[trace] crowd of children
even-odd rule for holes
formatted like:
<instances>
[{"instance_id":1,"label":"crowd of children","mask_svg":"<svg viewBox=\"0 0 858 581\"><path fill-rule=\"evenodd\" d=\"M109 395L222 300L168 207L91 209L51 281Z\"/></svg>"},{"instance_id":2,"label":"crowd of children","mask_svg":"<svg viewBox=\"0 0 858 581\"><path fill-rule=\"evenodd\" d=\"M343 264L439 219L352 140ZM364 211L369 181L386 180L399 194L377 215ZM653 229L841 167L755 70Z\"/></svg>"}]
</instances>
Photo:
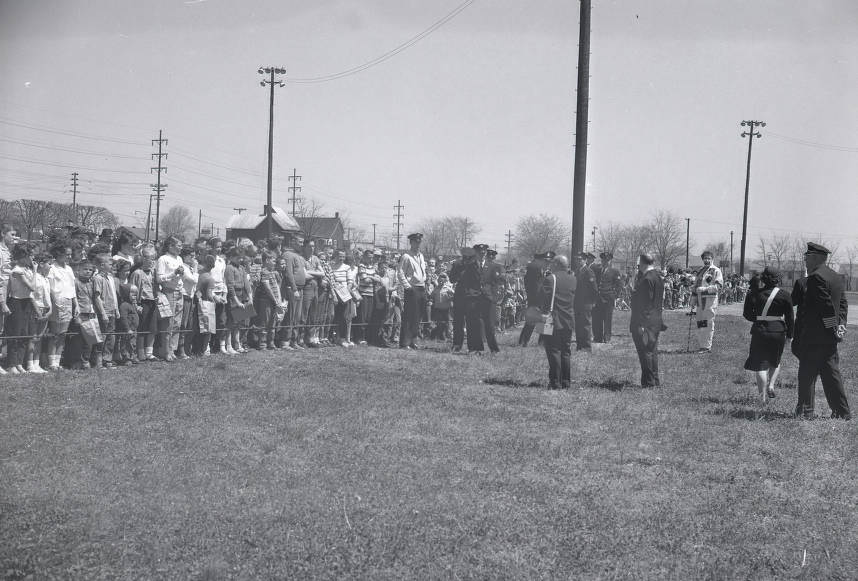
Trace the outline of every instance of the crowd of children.
<instances>
[{"instance_id":1,"label":"crowd of children","mask_svg":"<svg viewBox=\"0 0 858 581\"><path fill-rule=\"evenodd\" d=\"M278 237L256 243L204 238L186 245L177 237L169 236L157 248L124 229L104 234L98 241L65 229L39 245L18 240L14 226L0 223L0 328L7 355L0 374L41 373L63 369L109 368L151 361L171 361L216 353L232 355L254 348L291 350L336 345L349 348L357 343L386 347L398 341L403 292L396 269L396 258L375 250L348 252L327 248L317 251L311 239L287 249ZM441 258L427 261L427 305L421 335L446 342L451 334L454 291ZM520 275L512 270L497 302L499 326L513 326L520 318L524 299Z\"/></svg>"}]
</instances>

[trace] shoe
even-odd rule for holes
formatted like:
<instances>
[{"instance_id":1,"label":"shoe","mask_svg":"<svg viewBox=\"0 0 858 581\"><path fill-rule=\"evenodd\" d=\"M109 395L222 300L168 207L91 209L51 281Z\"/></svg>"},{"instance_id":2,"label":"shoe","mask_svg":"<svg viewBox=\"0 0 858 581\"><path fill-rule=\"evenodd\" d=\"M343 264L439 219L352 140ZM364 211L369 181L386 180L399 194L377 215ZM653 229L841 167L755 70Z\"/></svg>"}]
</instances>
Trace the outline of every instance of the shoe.
<instances>
[{"instance_id":1,"label":"shoe","mask_svg":"<svg viewBox=\"0 0 858 581\"><path fill-rule=\"evenodd\" d=\"M699 354L704 354L711 353L711 348L701 348L696 352Z\"/></svg>"},{"instance_id":2,"label":"shoe","mask_svg":"<svg viewBox=\"0 0 858 581\"><path fill-rule=\"evenodd\" d=\"M7 375L8 372L4 369L1 366L0 368L0 375Z\"/></svg>"},{"instance_id":3,"label":"shoe","mask_svg":"<svg viewBox=\"0 0 858 581\"><path fill-rule=\"evenodd\" d=\"M159 360L161 359L153 354L151 355L147 355L145 360L149 362L154 362L161 361Z\"/></svg>"},{"instance_id":4,"label":"shoe","mask_svg":"<svg viewBox=\"0 0 858 581\"><path fill-rule=\"evenodd\" d=\"M299 344L300 343L292 342L294 343L290 343L290 347L294 350L303 350L305 349L303 345Z\"/></svg>"},{"instance_id":5,"label":"shoe","mask_svg":"<svg viewBox=\"0 0 858 581\"><path fill-rule=\"evenodd\" d=\"M308 349L309 348L316 349L316 348L320 348L320 347L319 343L315 342L311 342L307 344Z\"/></svg>"},{"instance_id":6,"label":"shoe","mask_svg":"<svg viewBox=\"0 0 858 581\"><path fill-rule=\"evenodd\" d=\"M771 387L767 389L767 396L769 399L773 399L777 396L773 387Z\"/></svg>"},{"instance_id":7,"label":"shoe","mask_svg":"<svg viewBox=\"0 0 858 581\"><path fill-rule=\"evenodd\" d=\"M16 368L20 373L25 373L28 371L22 366L24 365L17 365Z\"/></svg>"},{"instance_id":8,"label":"shoe","mask_svg":"<svg viewBox=\"0 0 858 581\"><path fill-rule=\"evenodd\" d=\"M451 350L452 353L458 353L462 351L462 346L453 346Z\"/></svg>"},{"instance_id":9,"label":"shoe","mask_svg":"<svg viewBox=\"0 0 858 581\"><path fill-rule=\"evenodd\" d=\"M103 365L104 368L114 368L116 367L115 363L111 362L107 362L103 363Z\"/></svg>"},{"instance_id":10,"label":"shoe","mask_svg":"<svg viewBox=\"0 0 858 581\"><path fill-rule=\"evenodd\" d=\"M285 343L280 346L280 349L285 350L292 351L296 350L290 345L291 344Z\"/></svg>"},{"instance_id":11,"label":"shoe","mask_svg":"<svg viewBox=\"0 0 858 581\"><path fill-rule=\"evenodd\" d=\"M51 365L48 367L48 371L54 372L59 371L60 371L60 367L57 365Z\"/></svg>"},{"instance_id":12,"label":"shoe","mask_svg":"<svg viewBox=\"0 0 858 581\"><path fill-rule=\"evenodd\" d=\"M367 345L367 341L363 340L362 340L358 342L358 345L364 346Z\"/></svg>"},{"instance_id":13,"label":"shoe","mask_svg":"<svg viewBox=\"0 0 858 581\"><path fill-rule=\"evenodd\" d=\"M23 371L19 371L19 369L15 366L13 366L9 368L8 373L11 374L20 374L24 373Z\"/></svg>"},{"instance_id":14,"label":"shoe","mask_svg":"<svg viewBox=\"0 0 858 581\"><path fill-rule=\"evenodd\" d=\"M228 355L236 355L240 353L236 350L231 347L233 346L227 346L223 352Z\"/></svg>"},{"instance_id":15,"label":"shoe","mask_svg":"<svg viewBox=\"0 0 858 581\"><path fill-rule=\"evenodd\" d=\"M547 389L551 390L555 390L560 389L559 383L551 381L548 384Z\"/></svg>"},{"instance_id":16,"label":"shoe","mask_svg":"<svg viewBox=\"0 0 858 581\"><path fill-rule=\"evenodd\" d=\"M850 421L852 418L851 413L842 414L837 412L832 412L830 417L832 418L830 419L841 419L845 421Z\"/></svg>"}]
</instances>

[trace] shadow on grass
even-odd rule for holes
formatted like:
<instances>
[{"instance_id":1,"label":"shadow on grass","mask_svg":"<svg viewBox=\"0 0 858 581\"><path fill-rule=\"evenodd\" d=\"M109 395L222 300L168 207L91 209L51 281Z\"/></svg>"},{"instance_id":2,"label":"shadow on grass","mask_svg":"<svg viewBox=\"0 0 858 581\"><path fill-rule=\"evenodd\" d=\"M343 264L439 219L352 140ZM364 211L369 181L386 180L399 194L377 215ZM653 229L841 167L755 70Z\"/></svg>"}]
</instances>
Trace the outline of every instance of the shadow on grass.
<instances>
[{"instance_id":1,"label":"shadow on grass","mask_svg":"<svg viewBox=\"0 0 858 581\"><path fill-rule=\"evenodd\" d=\"M584 383L587 387L593 387L614 392L620 392L627 388L641 387L636 384L628 380L621 380L614 378L608 378L603 380L585 380Z\"/></svg>"},{"instance_id":2,"label":"shadow on grass","mask_svg":"<svg viewBox=\"0 0 858 581\"><path fill-rule=\"evenodd\" d=\"M714 410L715 415L729 416L735 419L750 421L772 421L792 419L794 418L793 414L781 411L771 410L763 410L751 408L730 409L721 407Z\"/></svg>"},{"instance_id":3,"label":"shadow on grass","mask_svg":"<svg viewBox=\"0 0 858 581\"><path fill-rule=\"evenodd\" d=\"M516 379L493 377L488 377L481 382L486 384L518 388L547 388L546 384L537 380L528 382L515 380Z\"/></svg>"}]
</instances>

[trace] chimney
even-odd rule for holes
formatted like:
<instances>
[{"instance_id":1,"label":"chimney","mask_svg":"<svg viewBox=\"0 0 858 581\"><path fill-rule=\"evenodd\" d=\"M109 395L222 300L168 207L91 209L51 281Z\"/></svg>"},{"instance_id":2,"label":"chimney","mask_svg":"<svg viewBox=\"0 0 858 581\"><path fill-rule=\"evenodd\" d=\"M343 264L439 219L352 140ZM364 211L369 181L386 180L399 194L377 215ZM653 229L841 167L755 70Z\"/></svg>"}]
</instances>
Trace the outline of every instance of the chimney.
<instances>
[{"instance_id":1,"label":"chimney","mask_svg":"<svg viewBox=\"0 0 858 581\"><path fill-rule=\"evenodd\" d=\"M339 218L339 213L340 212L336 211L334 216L335 218Z\"/></svg>"}]
</instances>

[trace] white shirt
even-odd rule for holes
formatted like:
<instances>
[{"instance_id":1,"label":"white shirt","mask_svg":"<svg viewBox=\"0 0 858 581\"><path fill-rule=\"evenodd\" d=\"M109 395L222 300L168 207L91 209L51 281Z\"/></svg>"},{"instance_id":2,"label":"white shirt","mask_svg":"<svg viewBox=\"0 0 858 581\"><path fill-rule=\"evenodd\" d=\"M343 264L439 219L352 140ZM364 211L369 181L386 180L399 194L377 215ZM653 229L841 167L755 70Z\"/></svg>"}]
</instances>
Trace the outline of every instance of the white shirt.
<instances>
[{"instance_id":1,"label":"white shirt","mask_svg":"<svg viewBox=\"0 0 858 581\"><path fill-rule=\"evenodd\" d=\"M421 252L417 252L414 256L406 252L401 256L399 265L398 274L399 279L403 287L407 289L413 286L424 287L426 280L426 262Z\"/></svg>"},{"instance_id":2,"label":"white shirt","mask_svg":"<svg viewBox=\"0 0 858 581\"><path fill-rule=\"evenodd\" d=\"M50 286L51 296L54 303L58 303L62 299L67 300L76 298L76 288L74 271L69 265L61 266L53 264L47 277Z\"/></svg>"},{"instance_id":3,"label":"white shirt","mask_svg":"<svg viewBox=\"0 0 858 581\"><path fill-rule=\"evenodd\" d=\"M183 286L182 275L176 273L176 269L181 266L184 267L184 263L181 258L168 253L159 257L156 264L156 276L162 292L167 290L172 291L183 291Z\"/></svg>"}]
</instances>

